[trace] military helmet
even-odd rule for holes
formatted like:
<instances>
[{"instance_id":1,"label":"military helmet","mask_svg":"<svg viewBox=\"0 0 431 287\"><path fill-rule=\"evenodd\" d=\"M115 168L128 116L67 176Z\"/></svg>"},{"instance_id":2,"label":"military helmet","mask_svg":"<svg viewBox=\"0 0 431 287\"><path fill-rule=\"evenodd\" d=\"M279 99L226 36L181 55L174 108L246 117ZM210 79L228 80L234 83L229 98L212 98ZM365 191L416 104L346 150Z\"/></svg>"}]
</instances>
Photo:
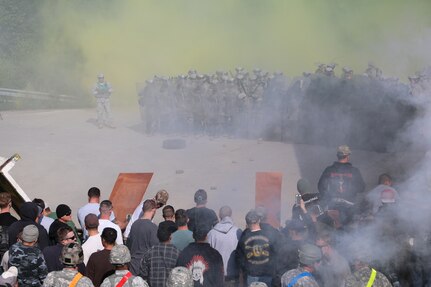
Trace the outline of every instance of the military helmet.
<instances>
[{"instance_id":1,"label":"military helmet","mask_svg":"<svg viewBox=\"0 0 431 287\"><path fill-rule=\"evenodd\" d=\"M167 191L165 190L159 190L156 194L154 198L155 202L156 202L157 208L159 208L165 205L167 202L169 198L169 195Z\"/></svg>"},{"instance_id":2,"label":"military helmet","mask_svg":"<svg viewBox=\"0 0 431 287\"><path fill-rule=\"evenodd\" d=\"M75 266L78 264L82 263L84 259L83 252L81 245L79 243L73 242L63 247L61 254L61 261L64 265L71 266Z\"/></svg>"},{"instance_id":3,"label":"military helmet","mask_svg":"<svg viewBox=\"0 0 431 287\"><path fill-rule=\"evenodd\" d=\"M119 245L115 245L112 249L110 253L109 260L111 264L116 265L123 265L129 263L131 260L131 255L129 250L127 246L120 244Z\"/></svg>"},{"instance_id":4,"label":"military helmet","mask_svg":"<svg viewBox=\"0 0 431 287\"><path fill-rule=\"evenodd\" d=\"M186 287L193 286L193 280L191 271L185 267L180 266L172 269L170 273L166 283L166 287Z\"/></svg>"}]
</instances>

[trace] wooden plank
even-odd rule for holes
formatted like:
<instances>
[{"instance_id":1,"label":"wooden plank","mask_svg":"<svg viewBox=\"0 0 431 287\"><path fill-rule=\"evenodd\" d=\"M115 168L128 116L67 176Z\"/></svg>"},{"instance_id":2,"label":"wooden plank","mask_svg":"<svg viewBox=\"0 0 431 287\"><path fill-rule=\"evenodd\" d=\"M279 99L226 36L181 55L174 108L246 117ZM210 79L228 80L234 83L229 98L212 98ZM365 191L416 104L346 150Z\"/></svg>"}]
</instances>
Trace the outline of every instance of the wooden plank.
<instances>
[{"instance_id":1,"label":"wooden plank","mask_svg":"<svg viewBox=\"0 0 431 287\"><path fill-rule=\"evenodd\" d=\"M255 206L264 205L268 211L267 222L276 228L280 227L281 198L282 173L278 172L256 172L256 181Z\"/></svg>"},{"instance_id":2,"label":"wooden plank","mask_svg":"<svg viewBox=\"0 0 431 287\"><path fill-rule=\"evenodd\" d=\"M153 175L153 173L120 173L115 184L112 192L109 199L113 204L114 210L118 224L123 230L127 224L126 216L133 213L137 206L141 203L145 193Z\"/></svg>"}]
</instances>

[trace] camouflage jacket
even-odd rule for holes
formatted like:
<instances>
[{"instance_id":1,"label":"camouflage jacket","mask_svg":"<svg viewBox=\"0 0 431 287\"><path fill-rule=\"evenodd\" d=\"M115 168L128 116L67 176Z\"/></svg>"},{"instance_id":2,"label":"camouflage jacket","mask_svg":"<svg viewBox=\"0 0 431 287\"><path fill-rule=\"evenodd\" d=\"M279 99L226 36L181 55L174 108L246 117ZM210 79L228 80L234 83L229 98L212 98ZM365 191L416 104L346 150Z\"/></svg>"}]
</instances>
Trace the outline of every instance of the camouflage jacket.
<instances>
[{"instance_id":1,"label":"camouflage jacket","mask_svg":"<svg viewBox=\"0 0 431 287\"><path fill-rule=\"evenodd\" d=\"M305 268L299 267L298 268L290 270L283 274L281 278L281 285L284 286L288 286L289 284L295 277L304 272L308 272L304 269ZM319 287L318 283L316 281L313 276L305 276L301 278L293 285L296 287Z\"/></svg>"},{"instance_id":2,"label":"camouflage jacket","mask_svg":"<svg viewBox=\"0 0 431 287\"><path fill-rule=\"evenodd\" d=\"M351 275L346 278L345 283L345 287L353 287L366 286L369 280L370 280L371 272L371 268L369 267L364 267L356 271ZM377 271L377 273L374 282L372 286L375 287L391 287L392 285L388 279L381 273Z\"/></svg>"},{"instance_id":3,"label":"camouflage jacket","mask_svg":"<svg viewBox=\"0 0 431 287\"><path fill-rule=\"evenodd\" d=\"M69 287L69 285L75 276L78 272L77 270L65 269L61 270L63 271L54 271L49 273L44 282L43 287ZM77 281L76 287L94 287L93 283L91 281L88 277L83 276L78 282Z\"/></svg>"},{"instance_id":4,"label":"camouflage jacket","mask_svg":"<svg viewBox=\"0 0 431 287\"><path fill-rule=\"evenodd\" d=\"M19 286L42 286L42 283L48 273L47 265L41 251L38 247L32 246L25 246L20 242L12 245L9 251L9 266L13 266L17 267L18 271L18 280Z\"/></svg>"},{"instance_id":5,"label":"camouflage jacket","mask_svg":"<svg viewBox=\"0 0 431 287\"><path fill-rule=\"evenodd\" d=\"M123 277L123 276L127 274L128 270L117 270L114 274L108 277L104 280L100 286L101 287L115 287ZM131 276L126 282L123 286L124 287L147 287L149 286L145 280L138 276Z\"/></svg>"}]
</instances>

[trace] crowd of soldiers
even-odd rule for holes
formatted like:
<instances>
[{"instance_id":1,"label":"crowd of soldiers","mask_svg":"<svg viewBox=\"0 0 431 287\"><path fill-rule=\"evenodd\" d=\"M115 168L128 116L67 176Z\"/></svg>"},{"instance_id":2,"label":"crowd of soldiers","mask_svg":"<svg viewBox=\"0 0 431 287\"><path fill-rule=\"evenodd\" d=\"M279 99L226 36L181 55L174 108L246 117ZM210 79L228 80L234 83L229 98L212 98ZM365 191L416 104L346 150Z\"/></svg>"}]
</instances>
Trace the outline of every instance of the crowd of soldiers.
<instances>
[{"instance_id":1,"label":"crowd of soldiers","mask_svg":"<svg viewBox=\"0 0 431 287\"><path fill-rule=\"evenodd\" d=\"M187 75L182 75L171 77L156 76L142 85L138 85L138 93L141 117L144 122L148 134L161 133L202 134L212 136L230 136L244 138L260 138L284 141L297 137L294 131L297 121L301 119L302 104L305 97L313 97L316 88L310 90L310 82L319 85L336 84L340 86L346 86L344 81L352 81L359 87L355 90L363 90L363 85L370 89L375 89L375 94L389 94L396 99L408 97L409 93L417 96L429 82L428 72L419 74L410 78L410 86L401 82L397 79L384 77L381 69L370 63L363 74L354 74L353 70L347 67L342 68L342 73L339 78L335 72L337 64L319 64L315 72L311 73L304 72L300 77L289 79L281 72L270 73L257 69L249 71L239 67L232 72L218 71L213 74L207 74L199 73L195 70L190 70Z\"/></svg>"}]
</instances>

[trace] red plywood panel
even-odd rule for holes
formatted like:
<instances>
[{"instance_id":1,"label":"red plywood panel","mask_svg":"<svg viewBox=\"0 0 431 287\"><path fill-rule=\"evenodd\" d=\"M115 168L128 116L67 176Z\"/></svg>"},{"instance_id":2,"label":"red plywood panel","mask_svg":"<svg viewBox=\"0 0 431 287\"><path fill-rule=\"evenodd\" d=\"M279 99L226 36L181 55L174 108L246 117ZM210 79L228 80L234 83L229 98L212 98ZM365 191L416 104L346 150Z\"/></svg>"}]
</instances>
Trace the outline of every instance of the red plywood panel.
<instances>
[{"instance_id":1,"label":"red plywood panel","mask_svg":"<svg viewBox=\"0 0 431 287\"><path fill-rule=\"evenodd\" d=\"M109 200L113 203L114 211L116 216L117 222L122 229L126 227L127 224L126 217L128 214L132 214L136 207L141 203L147 188L154 173L120 173L115 184L110 196Z\"/></svg>"},{"instance_id":2,"label":"red plywood panel","mask_svg":"<svg viewBox=\"0 0 431 287\"><path fill-rule=\"evenodd\" d=\"M256 172L256 187L255 202L256 206L262 205L265 206L268 211L268 222L277 229L280 225L281 196L282 173L278 172Z\"/></svg>"}]
</instances>

